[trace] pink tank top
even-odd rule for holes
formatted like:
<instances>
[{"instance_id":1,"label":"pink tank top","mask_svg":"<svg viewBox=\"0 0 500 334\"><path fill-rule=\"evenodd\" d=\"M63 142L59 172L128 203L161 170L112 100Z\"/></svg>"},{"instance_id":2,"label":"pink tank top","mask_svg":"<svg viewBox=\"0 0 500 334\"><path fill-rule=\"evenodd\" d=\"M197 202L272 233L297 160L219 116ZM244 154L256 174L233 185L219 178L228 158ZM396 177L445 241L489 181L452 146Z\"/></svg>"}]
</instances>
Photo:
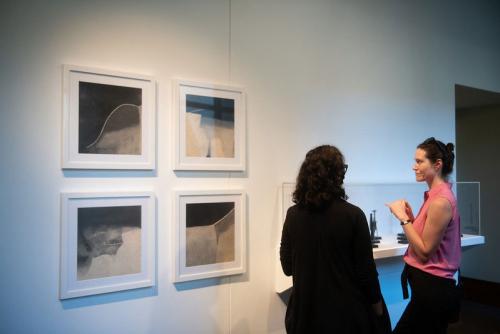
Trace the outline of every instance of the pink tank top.
<instances>
[{"instance_id":1,"label":"pink tank top","mask_svg":"<svg viewBox=\"0 0 500 334\"><path fill-rule=\"evenodd\" d=\"M428 261L424 263L420 261L410 245L407 250L403 258L406 263L411 266L436 276L452 279L460 264L461 256L460 222L460 218L455 197L451 189L451 184L445 182L425 192L424 197L424 202L413 224L416 231L421 237L427 218L427 213L431 202L435 199L439 197L447 199L451 204L453 216L448 225L441 241L436 251Z\"/></svg>"}]
</instances>

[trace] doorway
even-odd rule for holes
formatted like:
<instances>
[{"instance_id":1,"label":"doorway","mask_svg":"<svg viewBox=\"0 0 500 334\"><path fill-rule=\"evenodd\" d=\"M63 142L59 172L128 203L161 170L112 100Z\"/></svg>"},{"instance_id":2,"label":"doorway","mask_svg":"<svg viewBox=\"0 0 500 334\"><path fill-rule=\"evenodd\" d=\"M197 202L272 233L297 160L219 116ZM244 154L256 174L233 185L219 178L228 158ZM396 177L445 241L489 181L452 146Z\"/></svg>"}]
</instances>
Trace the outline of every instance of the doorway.
<instances>
[{"instance_id":1,"label":"doorway","mask_svg":"<svg viewBox=\"0 0 500 334\"><path fill-rule=\"evenodd\" d=\"M485 245L469 249L464 249L462 256L462 276L479 280L500 283L500 268L496 254L500 254L500 215L498 209L500 199L500 93L461 85L455 85L456 157L455 165L457 181L480 181L481 219L481 233L486 239Z\"/></svg>"}]
</instances>

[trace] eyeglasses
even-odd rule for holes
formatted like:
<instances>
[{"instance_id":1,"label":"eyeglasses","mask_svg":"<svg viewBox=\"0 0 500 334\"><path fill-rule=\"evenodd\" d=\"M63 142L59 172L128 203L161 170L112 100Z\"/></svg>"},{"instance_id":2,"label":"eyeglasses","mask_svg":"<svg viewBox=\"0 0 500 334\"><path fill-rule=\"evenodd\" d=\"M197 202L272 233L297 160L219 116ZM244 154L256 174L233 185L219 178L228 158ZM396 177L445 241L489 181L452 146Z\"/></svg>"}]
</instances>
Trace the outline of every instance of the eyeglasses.
<instances>
[{"instance_id":1,"label":"eyeglasses","mask_svg":"<svg viewBox=\"0 0 500 334\"><path fill-rule=\"evenodd\" d=\"M438 141L433 137L430 137L424 141L423 144L432 144L436 146L440 150L443 155L446 155L447 152L446 147L442 142Z\"/></svg>"}]
</instances>

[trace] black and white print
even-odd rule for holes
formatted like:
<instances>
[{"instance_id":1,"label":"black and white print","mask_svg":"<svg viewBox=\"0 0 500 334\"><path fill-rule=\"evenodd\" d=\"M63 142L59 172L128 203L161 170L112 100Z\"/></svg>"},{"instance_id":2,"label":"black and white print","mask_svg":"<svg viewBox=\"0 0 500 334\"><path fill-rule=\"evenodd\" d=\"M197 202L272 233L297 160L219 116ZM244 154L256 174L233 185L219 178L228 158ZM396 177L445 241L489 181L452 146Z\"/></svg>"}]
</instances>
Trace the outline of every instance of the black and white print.
<instances>
[{"instance_id":1,"label":"black and white print","mask_svg":"<svg viewBox=\"0 0 500 334\"><path fill-rule=\"evenodd\" d=\"M186 94L186 156L191 157L216 158L234 158L235 154L235 140L234 135L235 121L235 101L231 99L216 97Z\"/></svg>"},{"instance_id":2,"label":"black and white print","mask_svg":"<svg viewBox=\"0 0 500 334\"><path fill-rule=\"evenodd\" d=\"M114 206L110 207L78 207L77 220L77 280L84 280L137 273L141 271L141 206Z\"/></svg>"},{"instance_id":3,"label":"black and white print","mask_svg":"<svg viewBox=\"0 0 500 334\"><path fill-rule=\"evenodd\" d=\"M142 89L138 88L97 83L80 81L78 103L79 107L78 122L79 131L78 152L85 154L107 154L140 155L142 146L141 135Z\"/></svg>"},{"instance_id":4,"label":"black and white print","mask_svg":"<svg viewBox=\"0 0 500 334\"><path fill-rule=\"evenodd\" d=\"M216 202L214 203L190 203L186 204L186 267L235 261L235 202Z\"/></svg>"}]
</instances>

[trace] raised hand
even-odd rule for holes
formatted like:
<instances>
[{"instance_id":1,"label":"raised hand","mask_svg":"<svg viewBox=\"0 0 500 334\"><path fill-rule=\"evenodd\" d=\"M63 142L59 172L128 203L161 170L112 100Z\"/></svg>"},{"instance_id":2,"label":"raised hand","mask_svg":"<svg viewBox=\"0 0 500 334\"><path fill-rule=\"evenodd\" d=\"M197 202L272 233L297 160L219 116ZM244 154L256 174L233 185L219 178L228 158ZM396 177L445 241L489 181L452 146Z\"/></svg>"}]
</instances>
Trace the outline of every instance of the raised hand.
<instances>
[{"instance_id":1,"label":"raised hand","mask_svg":"<svg viewBox=\"0 0 500 334\"><path fill-rule=\"evenodd\" d=\"M409 205L405 200L401 199L389 203L384 204L389 208L391 212L397 219L401 221L405 221L413 218L413 215L411 211L411 207ZM409 212L406 211L409 209Z\"/></svg>"}]
</instances>

